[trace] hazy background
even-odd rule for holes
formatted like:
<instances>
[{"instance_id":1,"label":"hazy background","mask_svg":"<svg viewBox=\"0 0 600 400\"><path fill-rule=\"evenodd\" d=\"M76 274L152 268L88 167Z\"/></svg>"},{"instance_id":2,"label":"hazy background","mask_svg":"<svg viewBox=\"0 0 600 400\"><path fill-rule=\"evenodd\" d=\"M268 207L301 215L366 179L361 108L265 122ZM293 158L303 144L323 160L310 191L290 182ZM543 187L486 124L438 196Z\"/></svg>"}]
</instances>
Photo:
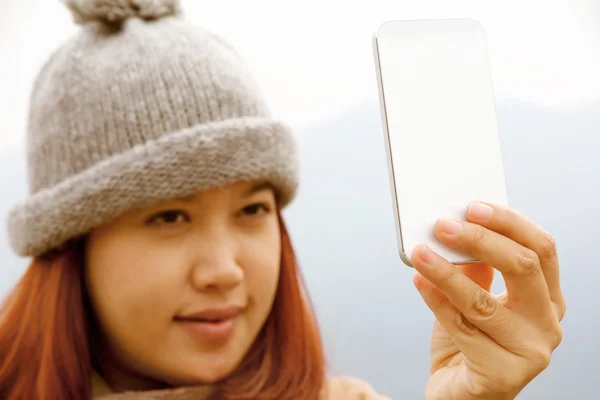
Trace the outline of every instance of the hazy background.
<instances>
[{"instance_id":1,"label":"hazy background","mask_svg":"<svg viewBox=\"0 0 600 400\"><path fill-rule=\"evenodd\" d=\"M412 272L398 259L371 51L371 35L376 26L388 19L443 17L472 17L480 20L486 28L498 104L499 122L511 203L556 236L561 259L563 285L569 308L563 324L566 336L549 369L528 386L518 399L531 400L598 399L600 293L594 290L600 275L596 253L600 218L600 164L597 156L600 146L600 3L596 0L562 1L453 1L433 0L414 2L372 0L351 5L345 0L290 2L255 1L183 2L189 18L221 33L237 45L255 71L276 115L288 120L298 129L303 161L300 197L286 213L304 272L317 307L334 372L358 376L371 382L379 391L397 399L421 399L428 376L429 342L432 317L411 282ZM0 213L4 216L9 205L25 196L24 131L27 99L34 74L52 49L75 29L59 1L23 0L0 0L0 139ZM3 228L0 233L0 298L15 283L27 262L11 255ZM502 290L502 281L497 280L495 290Z\"/></svg>"},{"instance_id":2,"label":"hazy background","mask_svg":"<svg viewBox=\"0 0 600 400\"><path fill-rule=\"evenodd\" d=\"M307 131L303 141L304 161L304 183L299 200L288 213L300 258L319 310L336 371L364 377L395 399L420 399L428 376L428 343L432 318L411 282L412 271L401 264L397 254L390 196L377 104L367 104ZM555 354L550 368L527 387L519 399L554 400L599 398L597 382L600 357L598 342L600 327L599 315L600 293L596 289L600 275L597 258L600 193L600 168L597 155L600 144L600 101L573 109L542 107L515 101L498 105L510 203L554 234L558 242L564 292L568 302L568 313L563 323L565 339ZM503 283L499 275L494 292L503 291Z\"/></svg>"}]
</instances>

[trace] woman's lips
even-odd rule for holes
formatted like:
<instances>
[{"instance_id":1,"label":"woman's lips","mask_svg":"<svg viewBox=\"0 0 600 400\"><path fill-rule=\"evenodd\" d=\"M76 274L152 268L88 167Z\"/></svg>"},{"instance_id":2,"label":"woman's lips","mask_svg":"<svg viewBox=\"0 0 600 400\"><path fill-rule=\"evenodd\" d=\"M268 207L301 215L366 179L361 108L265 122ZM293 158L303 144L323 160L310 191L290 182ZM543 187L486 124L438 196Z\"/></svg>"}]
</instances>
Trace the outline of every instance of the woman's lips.
<instances>
[{"instance_id":1,"label":"woman's lips","mask_svg":"<svg viewBox=\"0 0 600 400\"><path fill-rule=\"evenodd\" d=\"M221 343L226 341L232 336L235 329L237 318L245 307L234 305L228 305L223 307L208 309L183 315L175 318L175 322L178 324L196 340L217 343Z\"/></svg>"},{"instance_id":2,"label":"woman's lips","mask_svg":"<svg viewBox=\"0 0 600 400\"><path fill-rule=\"evenodd\" d=\"M209 321L181 320L176 321L194 338L201 341L212 342L223 342L228 340L233 334L235 326L235 319L226 319L215 322Z\"/></svg>"}]
</instances>

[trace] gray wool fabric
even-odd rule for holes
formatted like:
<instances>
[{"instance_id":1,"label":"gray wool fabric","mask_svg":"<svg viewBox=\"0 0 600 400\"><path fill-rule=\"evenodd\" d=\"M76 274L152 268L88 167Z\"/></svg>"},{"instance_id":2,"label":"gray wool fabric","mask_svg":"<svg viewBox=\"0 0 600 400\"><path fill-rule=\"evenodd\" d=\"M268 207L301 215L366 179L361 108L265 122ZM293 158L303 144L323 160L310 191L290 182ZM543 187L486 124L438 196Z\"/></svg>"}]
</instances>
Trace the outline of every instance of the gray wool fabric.
<instances>
[{"instance_id":1,"label":"gray wool fabric","mask_svg":"<svg viewBox=\"0 0 600 400\"><path fill-rule=\"evenodd\" d=\"M39 256L134 208L240 180L267 180L275 186L282 208L290 203L296 194L298 182L298 155L294 132L284 123L272 118L258 87L238 53L224 40L212 33L184 22L180 14L178 1L171 0L66 0L81 30L53 53L38 75L31 98L27 136L27 157L30 194L26 200L11 209L7 217L7 226L11 248L20 256Z\"/></svg>"}]
</instances>

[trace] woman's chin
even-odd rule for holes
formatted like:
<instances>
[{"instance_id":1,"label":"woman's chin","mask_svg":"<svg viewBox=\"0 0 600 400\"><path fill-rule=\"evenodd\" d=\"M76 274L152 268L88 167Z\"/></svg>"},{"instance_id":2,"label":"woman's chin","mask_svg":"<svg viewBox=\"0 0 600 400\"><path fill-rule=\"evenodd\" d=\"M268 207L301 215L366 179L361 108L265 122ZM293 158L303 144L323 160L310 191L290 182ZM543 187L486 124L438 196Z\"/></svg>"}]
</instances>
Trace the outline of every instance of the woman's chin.
<instances>
[{"instance_id":1,"label":"woman's chin","mask_svg":"<svg viewBox=\"0 0 600 400\"><path fill-rule=\"evenodd\" d=\"M168 383L172 386L193 386L214 384L224 379L231 374L237 365L233 363L206 363L198 364L188 364L177 369L184 372L179 376L168 379Z\"/></svg>"}]
</instances>

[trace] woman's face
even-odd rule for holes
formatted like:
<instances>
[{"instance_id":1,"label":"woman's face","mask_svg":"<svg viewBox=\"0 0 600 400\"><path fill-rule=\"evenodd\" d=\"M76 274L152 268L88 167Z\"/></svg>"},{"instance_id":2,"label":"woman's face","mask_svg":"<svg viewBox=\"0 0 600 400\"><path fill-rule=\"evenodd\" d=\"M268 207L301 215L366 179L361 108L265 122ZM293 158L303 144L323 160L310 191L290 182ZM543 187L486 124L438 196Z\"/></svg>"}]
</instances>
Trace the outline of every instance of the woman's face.
<instances>
[{"instance_id":1,"label":"woman's face","mask_svg":"<svg viewBox=\"0 0 600 400\"><path fill-rule=\"evenodd\" d=\"M238 183L223 188L202 192L193 197L169 201L124 215L91 233L86 254L86 284L101 332L99 357L103 374L113 389L145 389L159 386L159 382L174 385L194 384L216 381L226 376L240 363L268 317L275 296L280 266L280 234L274 194L268 186L249 183Z\"/></svg>"}]
</instances>

